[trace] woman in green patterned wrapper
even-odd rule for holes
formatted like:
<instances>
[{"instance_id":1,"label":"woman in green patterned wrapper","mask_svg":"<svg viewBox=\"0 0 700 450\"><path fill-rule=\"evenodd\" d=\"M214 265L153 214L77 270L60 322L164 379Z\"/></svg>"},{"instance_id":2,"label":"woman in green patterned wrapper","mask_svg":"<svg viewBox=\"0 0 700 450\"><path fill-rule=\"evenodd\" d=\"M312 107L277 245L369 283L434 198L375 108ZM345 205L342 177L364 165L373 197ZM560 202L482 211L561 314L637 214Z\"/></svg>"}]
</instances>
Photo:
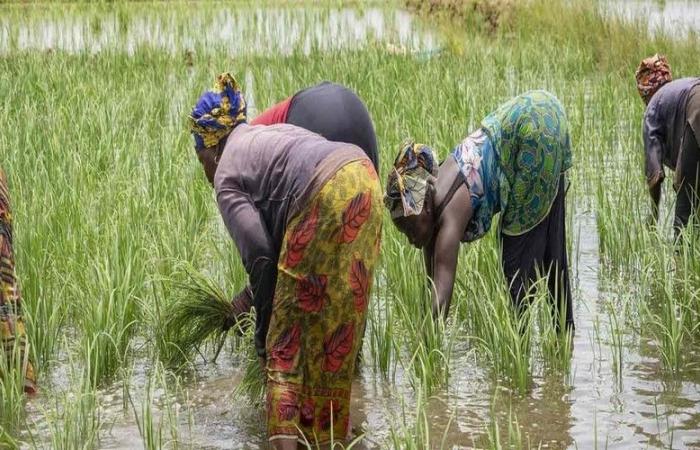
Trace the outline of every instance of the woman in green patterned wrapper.
<instances>
[{"instance_id":1,"label":"woman in green patterned wrapper","mask_svg":"<svg viewBox=\"0 0 700 450\"><path fill-rule=\"evenodd\" d=\"M544 91L531 91L516 97L505 103L483 120L480 128L466 138L438 168L434 152L426 145L409 143L402 148L388 177L385 202L394 223L413 245L424 250L427 273L433 283L433 314L447 316L453 291L460 242L471 242L484 236L491 226L493 216L501 212L499 231L502 245L502 265L514 305L519 311L523 306L523 300L530 284L538 274L549 273L549 289L556 313L556 326L563 322L568 330L573 331L574 326L565 237L565 196L567 188L564 174L571 166L571 148L567 120L561 104L552 94Z\"/></svg>"}]
</instances>

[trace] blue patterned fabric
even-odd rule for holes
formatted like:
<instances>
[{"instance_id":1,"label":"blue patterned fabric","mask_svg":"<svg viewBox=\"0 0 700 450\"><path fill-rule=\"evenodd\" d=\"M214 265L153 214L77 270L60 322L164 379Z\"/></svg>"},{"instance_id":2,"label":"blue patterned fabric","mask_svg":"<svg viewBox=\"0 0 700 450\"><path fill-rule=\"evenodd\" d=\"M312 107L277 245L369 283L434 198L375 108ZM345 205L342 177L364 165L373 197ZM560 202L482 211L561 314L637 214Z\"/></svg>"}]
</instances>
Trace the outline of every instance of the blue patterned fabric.
<instances>
[{"instance_id":1,"label":"blue patterned fabric","mask_svg":"<svg viewBox=\"0 0 700 450\"><path fill-rule=\"evenodd\" d=\"M465 242L471 242L484 236L491 227L493 216L501 210L501 200L499 188L499 179L501 175L490 140L481 128L480 129L468 137L453 150L452 156L456 161L466 184L469 190L472 204L473 216L468 224L462 239Z\"/></svg>"},{"instance_id":2,"label":"blue patterned fabric","mask_svg":"<svg viewBox=\"0 0 700 450\"><path fill-rule=\"evenodd\" d=\"M205 92L199 99L189 116L190 128L195 141L195 149L199 151L206 148L215 146L231 132L236 125L246 121L247 106L237 81L228 73L223 73L218 77L212 90Z\"/></svg>"}]
</instances>

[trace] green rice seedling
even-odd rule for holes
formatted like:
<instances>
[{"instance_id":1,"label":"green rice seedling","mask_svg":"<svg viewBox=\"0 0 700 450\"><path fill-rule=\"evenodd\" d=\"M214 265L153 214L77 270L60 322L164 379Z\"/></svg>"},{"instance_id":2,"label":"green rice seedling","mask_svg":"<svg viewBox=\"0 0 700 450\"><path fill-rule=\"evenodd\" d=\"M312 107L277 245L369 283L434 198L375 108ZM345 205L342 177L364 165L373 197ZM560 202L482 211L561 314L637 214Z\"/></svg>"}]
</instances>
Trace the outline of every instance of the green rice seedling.
<instances>
[{"instance_id":1,"label":"green rice seedling","mask_svg":"<svg viewBox=\"0 0 700 450\"><path fill-rule=\"evenodd\" d=\"M212 344L213 350L212 361L216 360L224 345L228 332L223 326L233 324L234 330L242 335L235 339L235 349L239 360L244 368L244 375L240 384L236 387L235 394L246 394L253 403L260 405L264 397L266 377L252 344L255 318L254 312L243 317L236 317L231 303L213 279L189 267L185 267L186 276L185 280L177 283L177 298L163 310L164 323L158 337L160 344L160 358L168 367L182 368L190 363L197 354L203 356L203 345Z\"/></svg>"},{"instance_id":2,"label":"green rice seedling","mask_svg":"<svg viewBox=\"0 0 700 450\"><path fill-rule=\"evenodd\" d=\"M25 403L23 367L26 367L28 355L26 351L23 358L19 346L15 340L9 348L9 352L7 354L4 348L0 347L0 443L3 439L10 443L13 436L15 436L25 421L25 414L24 405Z\"/></svg>"},{"instance_id":3,"label":"green rice seedling","mask_svg":"<svg viewBox=\"0 0 700 450\"><path fill-rule=\"evenodd\" d=\"M660 411L658 406L657 397L654 397L653 401L654 409L654 415L656 422L657 428L660 436L667 434L668 438L668 442L666 447L670 449L674 448L673 442L674 440L674 427L671 426L669 417L670 413L663 414L663 419L665 423L665 431L662 427L662 415Z\"/></svg>"},{"instance_id":4,"label":"green rice seedling","mask_svg":"<svg viewBox=\"0 0 700 450\"><path fill-rule=\"evenodd\" d=\"M19 448L19 442L12 437L1 425L0 427L0 448L5 448L10 449Z\"/></svg>"},{"instance_id":5,"label":"green rice seedling","mask_svg":"<svg viewBox=\"0 0 700 450\"><path fill-rule=\"evenodd\" d=\"M629 189L611 190L607 180L601 178L596 183L596 194L597 200L596 217L600 246L600 252L616 267L621 267L628 271L643 266L644 262L639 260L638 256L644 254L645 250L652 248L658 243L658 237L645 222L650 213L646 203L640 204L641 193ZM628 186L634 186L637 181L628 175L623 175ZM618 202L623 202L628 206L623 209L618 208Z\"/></svg>"},{"instance_id":6,"label":"green rice seedling","mask_svg":"<svg viewBox=\"0 0 700 450\"><path fill-rule=\"evenodd\" d=\"M89 309L82 318L82 335L80 348L83 353L83 359L90 362L87 366L91 372L92 385L97 386L106 381L113 378L127 358L129 341L135 321L130 310L133 306L133 299L122 303L123 297L116 291L112 290L105 293L100 300L91 305Z\"/></svg>"},{"instance_id":7,"label":"green rice seedling","mask_svg":"<svg viewBox=\"0 0 700 450\"><path fill-rule=\"evenodd\" d=\"M687 333L682 324L686 321L687 309L681 304L679 304L673 288L673 279L665 276L666 282L660 304L658 306L659 311L655 312L650 306L646 305L645 310L649 322L652 326L652 333L657 339L659 346L659 350L665 367L672 372L677 372L680 368L683 360L682 355L684 342L686 339Z\"/></svg>"},{"instance_id":8,"label":"green rice seedling","mask_svg":"<svg viewBox=\"0 0 700 450\"><path fill-rule=\"evenodd\" d=\"M503 446L501 434L502 435L501 428L496 417L492 416L486 431L486 435L489 449L498 450L505 448L516 450L520 450L532 447L529 445L524 445L521 431L517 419L510 409L507 421L506 437L507 443Z\"/></svg>"},{"instance_id":9,"label":"green rice seedling","mask_svg":"<svg viewBox=\"0 0 700 450\"><path fill-rule=\"evenodd\" d=\"M622 390L622 374L624 354L623 332L617 309L614 304L609 304L607 309L608 317L608 330L610 342L610 346L612 361L612 370L616 380L618 389Z\"/></svg>"},{"instance_id":10,"label":"green rice seedling","mask_svg":"<svg viewBox=\"0 0 700 450\"><path fill-rule=\"evenodd\" d=\"M542 278L540 282L540 286L544 285L531 308L537 312L537 320L539 332L539 346L543 359L543 363L548 369L564 373L568 373L571 367L573 347L573 336L570 332L566 330L564 314L559 314L559 323L555 327L552 317L556 314L549 298L549 293L546 287L546 278Z\"/></svg>"},{"instance_id":11,"label":"green rice seedling","mask_svg":"<svg viewBox=\"0 0 700 450\"><path fill-rule=\"evenodd\" d=\"M69 389L55 397L55 407L43 413L49 428L50 448L62 450L87 449L94 448L98 446L102 421L93 380L93 370L89 367L90 359L83 368L77 368L71 363Z\"/></svg>"},{"instance_id":12,"label":"green rice seedling","mask_svg":"<svg viewBox=\"0 0 700 450\"><path fill-rule=\"evenodd\" d=\"M242 335L234 340L234 348L244 372L240 382L234 390L233 394L234 398L244 395L250 403L256 406L260 406L264 405L266 389L267 377L265 370L252 344L254 331L254 316L248 315L240 326L244 331Z\"/></svg>"},{"instance_id":13,"label":"green rice seedling","mask_svg":"<svg viewBox=\"0 0 700 450\"><path fill-rule=\"evenodd\" d=\"M397 298L393 300L396 306L397 314L401 321L403 336L409 350L409 359L406 367L410 368L418 384L430 394L438 387L446 385L449 379L449 366L456 335L441 318L434 320L432 314L432 307L423 295L416 298L408 299Z\"/></svg>"},{"instance_id":14,"label":"green rice seedling","mask_svg":"<svg viewBox=\"0 0 700 450\"><path fill-rule=\"evenodd\" d=\"M223 345L228 331L224 325L236 323L236 317L231 303L219 286L209 277L191 269L186 269L188 276L185 281L178 283L179 292L176 299L167 307L163 314L165 320L159 337L160 345L160 356L167 366L178 368L189 362L205 343L214 343L218 352Z\"/></svg>"},{"instance_id":15,"label":"green rice seedling","mask_svg":"<svg viewBox=\"0 0 700 450\"><path fill-rule=\"evenodd\" d=\"M658 344L660 362L667 366L660 349L676 347L681 370L698 345L700 266L696 244L684 246L674 258L668 222L672 201L665 202L656 231L645 226L649 208L644 180L640 126L644 106L636 94L632 73L641 56L659 51L671 59L675 77L698 74L697 36L678 39L649 35L646 21L629 24L600 13L602 3L585 0L536 0L517 3L512 23L487 32L479 14L445 22L407 18L379 3L352 3L348 46L335 46L346 36L332 25L343 20L337 9L306 2L284 5L251 2L221 7L205 0L194 12L188 3L92 5L1 5L0 16L0 121L7 131L0 134L0 163L9 175L16 222L16 253L29 334L41 377L48 385L43 395L60 407L49 428L58 448L97 447L89 394L98 395L96 386L125 378L124 369L157 358L196 370L197 347L210 360L224 340L215 335L184 355L165 331L167 313L181 295L180 283L189 281L179 262L207 268L207 275L227 288L245 283L245 273L218 214L212 193L197 164L183 118L216 71L231 70L241 79L257 111L325 78L356 89L372 114L381 148L380 174L387 174L397 147L406 136L433 145L442 158L502 100L531 88L546 88L561 98L570 121L574 154L567 226L580 214L595 214L601 254L600 289L638 300L641 316L633 318L636 303L616 317L624 337L632 328ZM405 383L436 392L453 378L457 344L478 352L475 364L520 393L538 382L537 366L564 371L567 353L546 323L546 303L534 292L530 318L515 317L500 269L497 233L462 250L451 317L438 328L429 317L421 253L411 248L387 220L373 303L369 312L365 353L376 373L401 390ZM392 419L392 429L407 424L397 447L437 446L430 417L416 430L411 409ZM234 352L230 369L251 368L252 380L264 381L246 331L241 338L227 339L225 348ZM65 386L53 387L50 380L64 372L66 359L84 360L90 376L76 369ZM235 43L226 35L193 33L192 22L220 31L238 23ZM602 313L594 318L594 344L612 323L603 300ZM79 440L78 415L65 416L62 409L73 402L85 413L83 442ZM380 23L378 35L355 26L365 10ZM172 433L157 420L161 408L152 407L152 430L161 429L165 444ZM426 49L420 36L423 27L437 35L436 45ZM584 292L576 300L584 308L597 301ZM500 445L508 446L504 421L500 421ZM16 440L25 427L23 417L11 435ZM393 376L403 361L410 377ZM573 237L574 245L587 237L588 229ZM600 343L593 364L601 364ZM142 380L134 392L146 392ZM666 199L674 197L667 181Z\"/></svg>"},{"instance_id":16,"label":"green rice seedling","mask_svg":"<svg viewBox=\"0 0 700 450\"><path fill-rule=\"evenodd\" d=\"M433 428L425 410L427 402L429 398L420 388L416 392L414 411L408 413L405 399L402 397L401 408L401 414L398 420L398 424L392 423L386 446L393 448L398 448L410 450L427 449L441 449L446 448L446 437L453 418L450 418L443 434L440 438L440 442L435 441L438 437L431 434Z\"/></svg>"},{"instance_id":17,"label":"green rice seedling","mask_svg":"<svg viewBox=\"0 0 700 450\"><path fill-rule=\"evenodd\" d=\"M512 402L508 402L508 407L507 416L503 410L502 412L499 400L500 393L497 389L491 399L490 412L488 421L484 425L484 433L477 441L477 447L499 450L503 448L516 449L528 449L532 448L529 438L524 439L522 434L521 427L518 421L517 414L513 410Z\"/></svg>"},{"instance_id":18,"label":"green rice seedling","mask_svg":"<svg viewBox=\"0 0 700 450\"><path fill-rule=\"evenodd\" d=\"M398 361L411 371L414 381L431 394L435 388L446 385L449 378L449 367L453 349L458 335L458 328L454 326L453 322L433 319L429 280L425 277L423 258L418 252L403 245L401 238L393 237L385 239L383 260L387 263L384 267L385 273L388 280L385 304L378 304L376 308L384 308L383 314L396 319L383 330L383 340L376 339L369 342L382 345L373 357L379 357L379 368L388 370L391 365L390 358L395 358L404 353L399 349L406 349L407 362ZM409 274L405 270L406 264L419 272ZM373 333L376 325L370 322L370 329ZM393 351L397 341L401 345ZM459 306L453 305L453 310L457 310Z\"/></svg>"},{"instance_id":19,"label":"green rice seedling","mask_svg":"<svg viewBox=\"0 0 700 450\"><path fill-rule=\"evenodd\" d=\"M32 357L39 375L54 362L68 316L68 302L61 302L51 301L55 298L65 298L67 290L65 285L61 286L56 291L49 295L49 287L44 282L47 278L46 273L51 270L47 254L34 246L41 240L34 233L39 231L35 229L28 233L32 236L29 240L29 248L24 247L18 256L21 260L29 262L18 267L18 273L21 273L21 285L23 316L25 321L28 341L31 343Z\"/></svg>"},{"instance_id":20,"label":"green rice seedling","mask_svg":"<svg viewBox=\"0 0 700 450\"><path fill-rule=\"evenodd\" d=\"M177 401L177 396L182 393L178 378L170 377L161 364L157 364L149 377L145 387L145 394L142 399L139 409L130 394L127 396L145 449L178 448L181 442L179 425L180 419ZM161 391L160 399L156 399L156 389ZM161 408L155 409L157 400Z\"/></svg>"},{"instance_id":21,"label":"green rice seedling","mask_svg":"<svg viewBox=\"0 0 700 450\"><path fill-rule=\"evenodd\" d=\"M397 353L400 349L396 337L400 332L396 322L396 306L391 298L392 290L386 279L386 275L383 270L384 263L380 260L377 264L379 269L376 270L371 299L368 307L367 316L366 330L360 357L362 361L366 360L370 362L375 372L388 379L393 379L398 363ZM367 354L370 359L365 359Z\"/></svg>"},{"instance_id":22,"label":"green rice seedling","mask_svg":"<svg viewBox=\"0 0 700 450\"><path fill-rule=\"evenodd\" d=\"M456 293L465 303L464 310L469 313L463 320L471 337L471 341L483 358L493 369L495 378L506 378L519 392L526 392L531 382L530 352L531 348L532 308L527 308L520 314L516 314L502 274L497 254L490 249L484 254L482 248L476 247L469 252L474 252L478 256L470 255L471 260L475 261L475 269L458 281ZM531 300L529 296L523 301L529 303Z\"/></svg>"},{"instance_id":23,"label":"green rice seedling","mask_svg":"<svg viewBox=\"0 0 700 450\"><path fill-rule=\"evenodd\" d=\"M681 303L680 307L684 309L684 313L679 318L683 320L682 325L689 337L696 340L700 335L700 235L698 226L689 226L684 231L674 250L675 254L674 261L676 285L676 297ZM690 223L692 224L699 219L692 217Z\"/></svg>"},{"instance_id":24,"label":"green rice seedling","mask_svg":"<svg viewBox=\"0 0 700 450\"><path fill-rule=\"evenodd\" d=\"M154 386L153 378L149 378L145 386L146 392L139 412L132 399L129 397L133 413L135 417L139 433L142 439L143 447L148 450L159 449L164 446L163 425L163 421L159 421L156 425L154 415L153 406L154 394Z\"/></svg>"},{"instance_id":25,"label":"green rice seedling","mask_svg":"<svg viewBox=\"0 0 700 450\"><path fill-rule=\"evenodd\" d=\"M396 354L401 350L397 348L397 340L395 337L399 331L395 323L394 313L395 305L389 298L382 295L375 295L368 308L367 327L365 338L368 342L364 345L369 348L369 352L373 367L376 372L389 379L393 379L390 374L395 374L398 361ZM389 295L388 288L383 294Z\"/></svg>"},{"instance_id":26,"label":"green rice seedling","mask_svg":"<svg viewBox=\"0 0 700 450\"><path fill-rule=\"evenodd\" d=\"M595 372L600 372L600 368L603 354L602 347L601 320L600 314L595 314L592 322L593 328L592 334L589 338L591 345L591 349L594 355L594 361L597 361L597 364L592 365Z\"/></svg>"}]
</instances>

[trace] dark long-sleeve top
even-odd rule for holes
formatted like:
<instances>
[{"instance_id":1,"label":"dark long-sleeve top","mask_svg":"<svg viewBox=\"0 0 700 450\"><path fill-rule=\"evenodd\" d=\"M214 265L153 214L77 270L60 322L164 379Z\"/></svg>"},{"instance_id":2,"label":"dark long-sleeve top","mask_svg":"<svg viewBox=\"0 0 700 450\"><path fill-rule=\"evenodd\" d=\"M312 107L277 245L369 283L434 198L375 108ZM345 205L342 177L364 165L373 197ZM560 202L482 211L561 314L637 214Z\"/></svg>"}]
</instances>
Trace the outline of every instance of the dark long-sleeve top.
<instances>
[{"instance_id":1,"label":"dark long-sleeve top","mask_svg":"<svg viewBox=\"0 0 700 450\"><path fill-rule=\"evenodd\" d=\"M295 125L317 133L329 140L354 144L363 149L374 165L378 170L378 153L376 136L372 120L366 106L356 93L344 86L325 81L300 91L266 110L253 120L250 124L257 125L269 125L279 123L286 123Z\"/></svg>"},{"instance_id":2,"label":"dark long-sleeve top","mask_svg":"<svg viewBox=\"0 0 700 450\"><path fill-rule=\"evenodd\" d=\"M354 145L329 141L319 135L292 125L283 124L267 126L256 126L240 124L229 136L215 175L214 184L219 208L224 221L236 245L248 275L253 294L253 304L257 310L255 344L259 355L265 355L265 340L268 330L277 275L277 264L287 225L291 219L301 212L321 186L348 162L366 157L363 151Z\"/></svg>"},{"instance_id":3,"label":"dark long-sleeve top","mask_svg":"<svg viewBox=\"0 0 700 450\"><path fill-rule=\"evenodd\" d=\"M654 94L646 108L643 120L643 137L645 149L645 171L648 185L651 187L664 180L664 165L675 171L676 169L681 142L686 122L686 106L688 97L692 89L700 84L700 78L684 78L669 82L663 86Z\"/></svg>"}]
</instances>

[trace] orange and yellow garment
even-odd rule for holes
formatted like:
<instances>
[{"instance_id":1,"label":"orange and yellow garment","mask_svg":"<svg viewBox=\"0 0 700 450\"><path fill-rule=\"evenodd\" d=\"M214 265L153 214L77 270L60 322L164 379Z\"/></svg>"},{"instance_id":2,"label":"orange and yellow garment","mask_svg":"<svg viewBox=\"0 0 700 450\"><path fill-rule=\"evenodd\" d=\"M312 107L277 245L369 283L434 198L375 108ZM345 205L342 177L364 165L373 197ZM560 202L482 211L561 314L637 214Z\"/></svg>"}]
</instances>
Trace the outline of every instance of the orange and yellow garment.
<instances>
[{"instance_id":1,"label":"orange and yellow garment","mask_svg":"<svg viewBox=\"0 0 700 450\"><path fill-rule=\"evenodd\" d=\"M366 314L375 265L378 257L382 222L382 197L375 170L369 159L363 158L342 166L309 201L305 209L288 223L279 259L277 281L266 347L268 380L267 401L268 433L271 440L282 438L296 438L303 444L306 440L313 446L325 444L331 441L331 427L335 441L342 441L348 436L351 388L356 359L365 330Z\"/></svg>"},{"instance_id":2,"label":"orange and yellow garment","mask_svg":"<svg viewBox=\"0 0 700 450\"><path fill-rule=\"evenodd\" d=\"M7 356L7 367L15 367L19 363L22 367L25 377L24 390L28 393L36 393L36 380L32 364L28 361L27 354L28 347L24 325L21 315L21 296L17 284L15 272L12 235L12 216L9 203L9 195L5 175L0 168L0 339L3 350ZM15 359L19 357L19 361Z\"/></svg>"}]
</instances>

